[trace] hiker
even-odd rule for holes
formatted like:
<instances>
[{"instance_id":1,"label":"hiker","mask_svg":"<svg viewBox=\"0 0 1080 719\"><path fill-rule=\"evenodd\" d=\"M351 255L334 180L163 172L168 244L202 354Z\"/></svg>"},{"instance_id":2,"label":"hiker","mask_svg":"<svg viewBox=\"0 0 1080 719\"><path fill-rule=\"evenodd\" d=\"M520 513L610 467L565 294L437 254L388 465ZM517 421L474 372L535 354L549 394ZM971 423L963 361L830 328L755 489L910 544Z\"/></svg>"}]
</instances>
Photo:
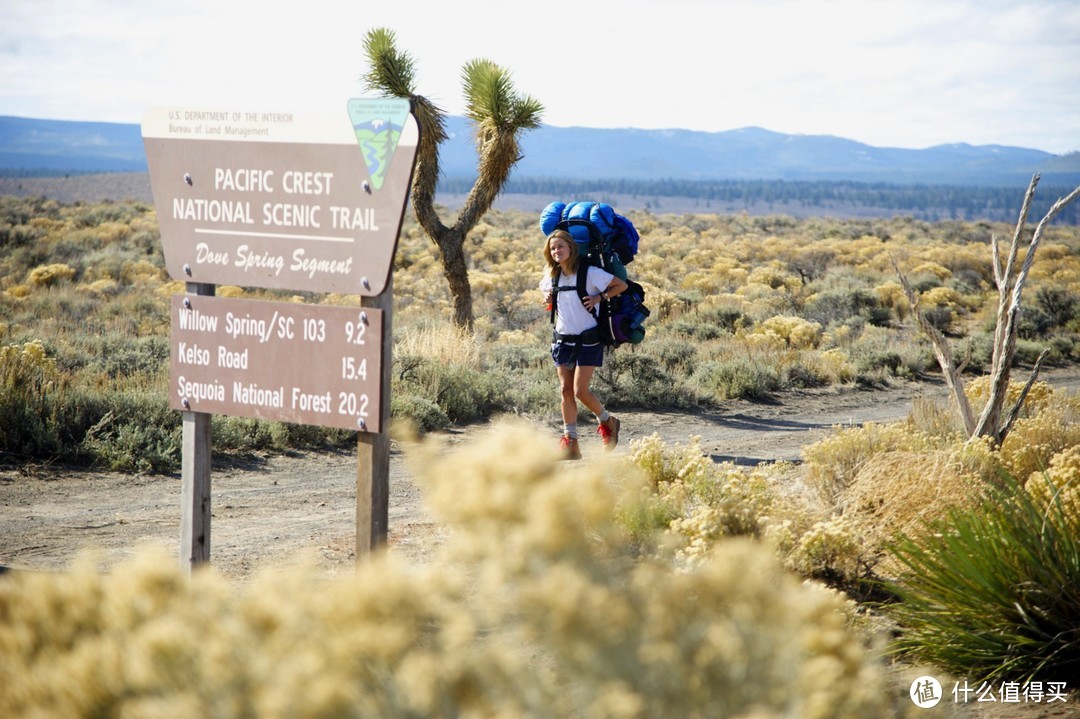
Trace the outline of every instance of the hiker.
<instances>
[{"instance_id":1,"label":"hiker","mask_svg":"<svg viewBox=\"0 0 1080 719\"><path fill-rule=\"evenodd\" d=\"M540 288L546 295L549 306L553 306L556 316L551 352L559 377L561 393L561 412L564 425L560 446L567 459L581 459L577 431L577 400L595 414L599 423L598 430L606 450L614 449L618 442L620 421L609 413L589 387L596 368L602 365L604 348L599 339L595 311L600 302L616 296L627 288L627 283L599 267L591 266L587 268L585 297L576 296L578 268L580 256L578 246L568 231L557 229L546 237L543 254L549 270L540 283Z\"/></svg>"}]
</instances>

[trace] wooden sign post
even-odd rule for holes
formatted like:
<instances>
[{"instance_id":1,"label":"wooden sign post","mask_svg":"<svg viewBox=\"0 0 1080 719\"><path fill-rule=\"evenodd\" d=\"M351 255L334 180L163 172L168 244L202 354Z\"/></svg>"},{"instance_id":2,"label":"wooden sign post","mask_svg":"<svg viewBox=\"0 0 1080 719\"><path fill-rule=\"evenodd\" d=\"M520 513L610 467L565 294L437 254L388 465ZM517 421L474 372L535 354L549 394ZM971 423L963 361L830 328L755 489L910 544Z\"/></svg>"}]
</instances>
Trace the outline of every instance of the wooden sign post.
<instances>
[{"instance_id":1,"label":"wooden sign post","mask_svg":"<svg viewBox=\"0 0 1080 719\"><path fill-rule=\"evenodd\" d=\"M173 298L169 404L183 413L181 565L188 568L210 561L210 416L221 414L358 430L357 561L386 541L388 517L392 278L392 264L408 197L420 132L406 99L352 99L333 112L257 112L217 109L151 108L141 126L169 276L186 283L187 294ZM361 308L216 298L217 284L361 295Z\"/></svg>"}]
</instances>

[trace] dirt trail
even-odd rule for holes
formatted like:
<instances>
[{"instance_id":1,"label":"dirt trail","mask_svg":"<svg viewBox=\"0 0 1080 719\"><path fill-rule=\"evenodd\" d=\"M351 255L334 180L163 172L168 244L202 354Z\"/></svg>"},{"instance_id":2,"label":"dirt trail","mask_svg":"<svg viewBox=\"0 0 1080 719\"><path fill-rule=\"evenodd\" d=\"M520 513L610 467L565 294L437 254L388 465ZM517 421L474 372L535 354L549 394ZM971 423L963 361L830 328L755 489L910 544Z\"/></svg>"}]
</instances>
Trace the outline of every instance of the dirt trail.
<instances>
[{"instance_id":1,"label":"dirt trail","mask_svg":"<svg viewBox=\"0 0 1080 719\"><path fill-rule=\"evenodd\" d=\"M212 476L212 564L226 576L245 578L259 567L303 551L314 553L320 565L333 574L351 570L354 565L356 455L349 452L308 454L216 463ZM0 468L0 567L49 570L65 567L82 548L99 548L105 565L121 560L146 543L177 552L180 533L180 482L178 476L142 476L36 467ZM947 390L939 380L874 390L832 389L789 392L771 403L729 402L715 412L667 413L637 412L620 413L623 424L621 453L630 441L656 433L667 443L687 443L692 436L700 436L702 449L716 461L746 465L779 460L798 461L802 447L824 437L833 426L905 418L917 397L947 399ZM430 518L404 464L407 447L395 447L391 461L390 550L417 562L429 561L443 530ZM1080 368L1045 372L1043 378L1059 388L1080 389ZM449 432L451 443L468 442L483 427L475 426ZM602 451L596 435L582 438L585 459ZM537 430L550 435L553 446L557 436L554 428Z\"/></svg>"}]
</instances>

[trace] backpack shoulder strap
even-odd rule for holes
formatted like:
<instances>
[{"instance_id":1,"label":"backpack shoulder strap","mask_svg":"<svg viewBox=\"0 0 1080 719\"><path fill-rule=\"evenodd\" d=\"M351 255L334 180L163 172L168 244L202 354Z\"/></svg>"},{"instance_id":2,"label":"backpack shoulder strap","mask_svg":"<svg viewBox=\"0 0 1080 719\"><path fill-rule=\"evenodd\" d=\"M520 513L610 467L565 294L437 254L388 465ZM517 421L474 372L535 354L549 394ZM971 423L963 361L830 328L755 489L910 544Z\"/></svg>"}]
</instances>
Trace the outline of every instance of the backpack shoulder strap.
<instances>
[{"instance_id":1,"label":"backpack shoulder strap","mask_svg":"<svg viewBox=\"0 0 1080 719\"><path fill-rule=\"evenodd\" d=\"M584 297L586 293L587 277L589 266L586 262L580 261L578 267L575 285L563 285L559 283L557 277L552 279L552 298L550 318L551 323L555 323L555 315L557 314L558 302L558 293L565 291L576 291L579 298Z\"/></svg>"},{"instance_id":2,"label":"backpack shoulder strap","mask_svg":"<svg viewBox=\"0 0 1080 719\"><path fill-rule=\"evenodd\" d=\"M579 264L577 271L577 278L576 282L577 286L578 297L581 298L585 296L587 292L586 288L588 271L589 267L583 260Z\"/></svg>"}]
</instances>

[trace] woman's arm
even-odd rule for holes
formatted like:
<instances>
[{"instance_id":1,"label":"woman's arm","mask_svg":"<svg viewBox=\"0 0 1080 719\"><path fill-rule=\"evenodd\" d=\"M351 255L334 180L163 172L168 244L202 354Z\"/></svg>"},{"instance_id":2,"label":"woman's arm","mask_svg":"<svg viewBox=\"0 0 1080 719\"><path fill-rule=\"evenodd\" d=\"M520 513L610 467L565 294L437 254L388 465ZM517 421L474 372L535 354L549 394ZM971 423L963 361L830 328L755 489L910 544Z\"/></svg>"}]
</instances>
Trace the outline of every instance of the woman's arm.
<instances>
[{"instance_id":1,"label":"woman's arm","mask_svg":"<svg viewBox=\"0 0 1080 719\"><path fill-rule=\"evenodd\" d=\"M602 300L609 300L617 296L626 290L628 285L625 281L617 277L613 277L611 281L601 293L596 295L588 295L582 299L584 306L591 312L597 307Z\"/></svg>"},{"instance_id":2,"label":"woman's arm","mask_svg":"<svg viewBox=\"0 0 1080 719\"><path fill-rule=\"evenodd\" d=\"M612 280L601 294L601 299L609 300L625 291L628 286L625 281L617 277L613 277Z\"/></svg>"}]
</instances>

